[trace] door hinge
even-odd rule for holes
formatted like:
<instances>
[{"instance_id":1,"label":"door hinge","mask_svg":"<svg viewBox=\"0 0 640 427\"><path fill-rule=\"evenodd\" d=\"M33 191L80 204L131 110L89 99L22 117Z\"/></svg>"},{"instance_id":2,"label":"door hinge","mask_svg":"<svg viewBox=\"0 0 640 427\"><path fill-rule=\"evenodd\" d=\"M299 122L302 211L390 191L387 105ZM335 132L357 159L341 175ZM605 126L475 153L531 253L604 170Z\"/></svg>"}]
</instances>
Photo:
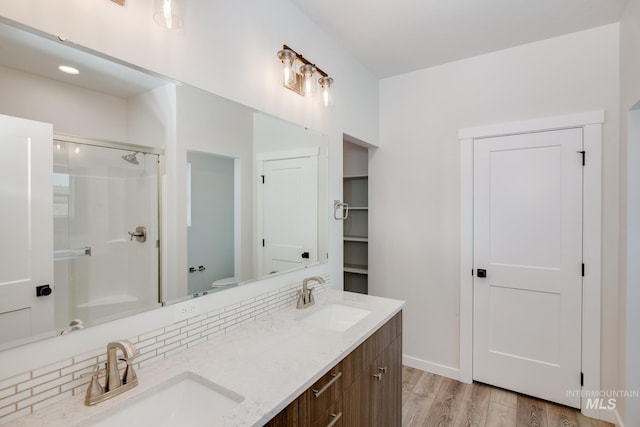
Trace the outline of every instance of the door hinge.
<instances>
[{"instance_id":1,"label":"door hinge","mask_svg":"<svg viewBox=\"0 0 640 427\"><path fill-rule=\"evenodd\" d=\"M160 246L160 240L156 240L156 248L158 248L159 250Z\"/></svg>"},{"instance_id":2,"label":"door hinge","mask_svg":"<svg viewBox=\"0 0 640 427\"><path fill-rule=\"evenodd\" d=\"M584 386L584 374L582 371L580 374L580 385L583 386Z\"/></svg>"},{"instance_id":3,"label":"door hinge","mask_svg":"<svg viewBox=\"0 0 640 427\"><path fill-rule=\"evenodd\" d=\"M263 185L265 182L265 175L261 175L262 183Z\"/></svg>"},{"instance_id":4,"label":"door hinge","mask_svg":"<svg viewBox=\"0 0 640 427\"><path fill-rule=\"evenodd\" d=\"M583 278L585 275L585 265L583 262L581 268L581 274Z\"/></svg>"},{"instance_id":5,"label":"door hinge","mask_svg":"<svg viewBox=\"0 0 640 427\"><path fill-rule=\"evenodd\" d=\"M262 239L262 246L265 247L265 239Z\"/></svg>"},{"instance_id":6,"label":"door hinge","mask_svg":"<svg viewBox=\"0 0 640 427\"><path fill-rule=\"evenodd\" d=\"M582 150L583 151L578 151L576 152L582 155L582 165L585 166L586 162L586 151Z\"/></svg>"}]
</instances>

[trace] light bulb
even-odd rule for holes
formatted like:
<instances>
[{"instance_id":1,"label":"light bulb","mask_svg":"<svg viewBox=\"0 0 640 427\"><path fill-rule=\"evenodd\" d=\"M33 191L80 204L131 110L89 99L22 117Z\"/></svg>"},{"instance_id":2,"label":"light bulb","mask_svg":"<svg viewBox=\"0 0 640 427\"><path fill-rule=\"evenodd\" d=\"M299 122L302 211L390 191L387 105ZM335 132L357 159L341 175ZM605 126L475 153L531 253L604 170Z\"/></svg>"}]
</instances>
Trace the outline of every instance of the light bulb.
<instances>
[{"instance_id":1,"label":"light bulb","mask_svg":"<svg viewBox=\"0 0 640 427\"><path fill-rule=\"evenodd\" d=\"M159 25L170 30L182 28L183 24L179 11L179 5L177 4L177 0L155 0L158 1L154 17L155 22Z\"/></svg>"},{"instance_id":2,"label":"light bulb","mask_svg":"<svg viewBox=\"0 0 640 427\"><path fill-rule=\"evenodd\" d=\"M79 74L79 70L73 67L66 65L61 65L58 67L59 71L63 72L67 74L75 75Z\"/></svg>"},{"instance_id":3,"label":"light bulb","mask_svg":"<svg viewBox=\"0 0 640 427\"><path fill-rule=\"evenodd\" d=\"M321 77L318 81L322 89L322 102L325 107L331 107L333 104L333 94L331 88L332 83L333 85L333 78L326 76L328 77Z\"/></svg>"},{"instance_id":4,"label":"light bulb","mask_svg":"<svg viewBox=\"0 0 640 427\"><path fill-rule=\"evenodd\" d=\"M308 64L304 64L306 65L301 66L300 71L303 77L302 86L302 96L312 96L314 91L315 83L313 78L313 74L315 71L315 66Z\"/></svg>"},{"instance_id":5,"label":"light bulb","mask_svg":"<svg viewBox=\"0 0 640 427\"><path fill-rule=\"evenodd\" d=\"M164 0L163 5L163 14L165 21L166 27L170 30L173 26L172 19L172 15L171 0Z\"/></svg>"},{"instance_id":6,"label":"light bulb","mask_svg":"<svg viewBox=\"0 0 640 427\"><path fill-rule=\"evenodd\" d=\"M288 49L284 49L278 52L278 57L281 61L284 67L283 70L283 84L286 86L291 86L295 84L296 80L296 74L293 66L296 56L294 52Z\"/></svg>"}]
</instances>

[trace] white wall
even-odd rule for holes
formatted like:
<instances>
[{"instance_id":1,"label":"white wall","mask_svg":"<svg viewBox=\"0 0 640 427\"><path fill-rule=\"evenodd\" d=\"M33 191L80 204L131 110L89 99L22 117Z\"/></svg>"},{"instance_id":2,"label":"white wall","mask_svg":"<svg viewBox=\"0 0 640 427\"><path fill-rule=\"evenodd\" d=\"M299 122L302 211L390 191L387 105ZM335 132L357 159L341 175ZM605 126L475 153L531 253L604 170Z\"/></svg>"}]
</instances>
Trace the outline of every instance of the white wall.
<instances>
[{"instance_id":1,"label":"white wall","mask_svg":"<svg viewBox=\"0 0 640 427\"><path fill-rule=\"evenodd\" d=\"M371 293L406 300L404 331L404 353L422 366L453 376L457 375L459 366L460 158L457 129L489 124L604 109L607 113L604 127L603 288L602 386L607 389L616 387L618 236L618 145L619 127L618 70L618 23L607 26L534 43L382 80L380 84L380 148L370 154L370 204L369 285Z\"/></svg>"},{"instance_id":2,"label":"white wall","mask_svg":"<svg viewBox=\"0 0 640 427\"><path fill-rule=\"evenodd\" d=\"M0 112L4 114L54 124L54 132L118 141L126 141L126 100L117 97L16 70L0 66Z\"/></svg>"},{"instance_id":3,"label":"white wall","mask_svg":"<svg viewBox=\"0 0 640 427\"><path fill-rule=\"evenodd\" d=\"M640 359L640 336L637 331L637 327L640 323L640 313L637 308L640 297L637 278L640 274L640 265L636 262L640 257L640 238L638 220L640 216L640 178L638 166L640 162L640 112L636 103L640 100L640 29L640 2L630 0L620 23L620 91L621 133L620 157L624 160L620 164L620 276L619 313L620 346L619 363L620 368L619 379L620 388L631 390L640 390L640 371L638 363ZM640 402L638 398L630 398L625 401L620 399L618 411L622 416L626 426L640 425ZM634 111L627 117L627 112L635 106Z\"/></svg>"}]
</instances>

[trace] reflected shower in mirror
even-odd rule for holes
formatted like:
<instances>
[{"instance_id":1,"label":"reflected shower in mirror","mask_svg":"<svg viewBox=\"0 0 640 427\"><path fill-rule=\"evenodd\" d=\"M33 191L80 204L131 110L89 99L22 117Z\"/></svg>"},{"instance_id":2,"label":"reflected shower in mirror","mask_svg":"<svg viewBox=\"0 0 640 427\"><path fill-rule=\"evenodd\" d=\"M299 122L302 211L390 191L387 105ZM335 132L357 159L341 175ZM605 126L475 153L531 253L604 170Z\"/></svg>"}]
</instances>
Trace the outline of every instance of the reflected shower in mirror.
<instances>
[{"instance_id":1,"label":"reflected shower in mirror","mask_svg":"<svg viewBox=\"0 0 640 427\"><path fill-rule=\"evenodd\" d=\"M101 323L160 305L158 268L159 256L157 244L158 236L158 155L100 146L98 141L65 140L57 136L53 143L53 205L54 249L54 308L56 329L63 332Z\"/></svg>"}]
</instances>

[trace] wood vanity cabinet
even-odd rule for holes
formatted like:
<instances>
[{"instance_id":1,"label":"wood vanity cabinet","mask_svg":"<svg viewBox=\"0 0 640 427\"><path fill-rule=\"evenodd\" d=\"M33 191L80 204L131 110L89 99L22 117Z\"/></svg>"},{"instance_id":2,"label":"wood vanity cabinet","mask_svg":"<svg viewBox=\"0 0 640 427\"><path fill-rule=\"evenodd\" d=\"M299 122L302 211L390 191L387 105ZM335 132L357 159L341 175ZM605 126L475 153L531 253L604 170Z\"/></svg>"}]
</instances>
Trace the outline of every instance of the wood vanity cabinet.
<instances>
[{"instance_id":1,"label":"wood vanity cabinet","mask_svg":"<svg viewBox=\"0 0 640 427\"><path fill-rule=\"evenodd\" d=\"M265 425L271 427L341 427L393 427L401 425L402 312L399 312L379 329L369 338L348 355L282 411Z\"/></svg>"}]
</instances>

